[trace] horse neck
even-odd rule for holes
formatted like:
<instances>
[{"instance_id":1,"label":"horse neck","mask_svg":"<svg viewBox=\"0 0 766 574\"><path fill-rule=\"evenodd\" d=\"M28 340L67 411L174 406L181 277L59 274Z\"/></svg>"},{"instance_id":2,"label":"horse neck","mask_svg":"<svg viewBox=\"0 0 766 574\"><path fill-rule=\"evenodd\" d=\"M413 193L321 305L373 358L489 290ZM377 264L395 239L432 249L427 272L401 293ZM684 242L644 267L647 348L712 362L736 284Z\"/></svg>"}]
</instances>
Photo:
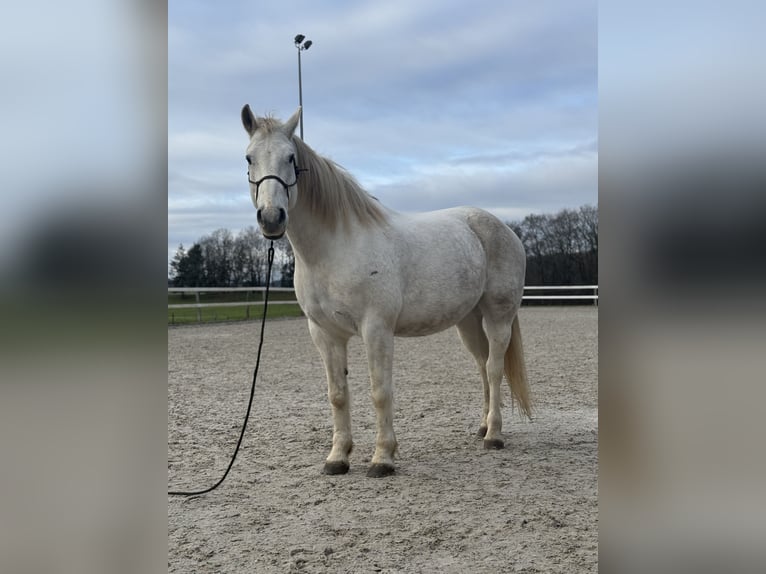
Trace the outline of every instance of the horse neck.
<instances>
[{"instance_id":1,"label":"horse neck","mask_svg":"<svg viewBox=\"0 0 766 574\"><path fill-rule=\"evenodd\" d=\"M354 229L384 222L386 216L382 206L368 204L369 198L348 175L332 162L318 155L299 139L294 138L298 166L308 170L300 176L298 183L298 199L295 206L291 208L287 234L298 259L309 265L323 260L330 254L336 253L349 241Z\"/></svg>"},{"instance_id":2,"label":"horse neck","mask_svg":"<svg viewBox=\"0 0 766 574\"><path fill-rule=\"evenodd\" d=\"M298 261L309 266L321 262L327 253L331 252L330 246L337 240L338 230L330 227L312 215L308 207L307 202L299 200L296 206L290 210L288 228L286 233Z\"/></svg>"}]
</instances>

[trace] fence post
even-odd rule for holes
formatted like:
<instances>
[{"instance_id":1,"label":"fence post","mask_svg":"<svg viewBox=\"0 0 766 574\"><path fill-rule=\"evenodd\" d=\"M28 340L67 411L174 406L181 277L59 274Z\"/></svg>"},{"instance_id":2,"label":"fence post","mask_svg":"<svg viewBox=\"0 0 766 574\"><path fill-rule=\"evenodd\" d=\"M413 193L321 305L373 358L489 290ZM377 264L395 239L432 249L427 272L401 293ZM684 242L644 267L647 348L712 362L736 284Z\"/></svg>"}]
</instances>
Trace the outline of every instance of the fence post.
<instances>
[{"instance_id":1,"label":"fence post","mask_svg":"<svg viewBox=\"0 0 766 574\"><path fill-rule=\"evenodd\" d=\"M202 323L200 302L199 291L195 291L195 297L197 306L196 311L197 309L197 319L199 323Z\"/></svg>"}]
</instances>

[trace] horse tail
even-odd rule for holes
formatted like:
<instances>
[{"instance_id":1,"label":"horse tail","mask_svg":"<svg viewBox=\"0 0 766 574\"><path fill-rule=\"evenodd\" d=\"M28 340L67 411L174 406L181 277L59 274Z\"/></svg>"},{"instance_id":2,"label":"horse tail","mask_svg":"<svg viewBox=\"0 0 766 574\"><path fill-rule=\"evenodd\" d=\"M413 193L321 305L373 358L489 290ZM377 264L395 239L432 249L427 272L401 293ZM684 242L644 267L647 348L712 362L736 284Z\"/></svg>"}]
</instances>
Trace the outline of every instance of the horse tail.
<instances>
[{"instance_id":1,"label":"horse tail","mask_svg":"<svg viewBox=\"0 0 766 574\"><path fill-rule=\"evenodd\" d=\"M512 329L512 336L504 358L504 369L511 391L512 399L518 406L519 411L522 416L526 416L530 421L532 418L532 411L523 352L521 333L519 323L518 314L513 318Z\"/></svg>"}]
</instances>

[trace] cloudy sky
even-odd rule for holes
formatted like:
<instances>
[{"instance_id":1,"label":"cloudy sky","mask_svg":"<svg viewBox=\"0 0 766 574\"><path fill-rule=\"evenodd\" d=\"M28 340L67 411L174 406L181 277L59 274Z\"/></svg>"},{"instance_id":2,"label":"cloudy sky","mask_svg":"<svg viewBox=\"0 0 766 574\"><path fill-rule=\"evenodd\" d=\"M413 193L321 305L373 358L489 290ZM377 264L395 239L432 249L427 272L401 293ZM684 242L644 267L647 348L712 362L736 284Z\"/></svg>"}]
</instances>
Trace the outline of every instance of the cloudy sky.
<instances>
[{"instance_id":1,"label":"cloudy sky","mask_svg":"<svg viewBox=\"0 0 766 574\"><path fill-rule=\"evenodd\" d=\"M240 108L247 102L257 115L271 114L286 120L298 104L297 51L292 40L299 32L314 43L302 56L305 141L317 151L349 169L369 192L397 211L424 211L460 205L479 205L505 220L597 202L598 127L597 98L597 9L595 1L469 2L462 0L393 0L385 2L284 0L279 2L170 0L168 28L168 252L170 258L180 242L186 246L221 226L235 231L256 223L249 197L243 156L248 139L240 123Z\"/></svg>"}]
</instances>

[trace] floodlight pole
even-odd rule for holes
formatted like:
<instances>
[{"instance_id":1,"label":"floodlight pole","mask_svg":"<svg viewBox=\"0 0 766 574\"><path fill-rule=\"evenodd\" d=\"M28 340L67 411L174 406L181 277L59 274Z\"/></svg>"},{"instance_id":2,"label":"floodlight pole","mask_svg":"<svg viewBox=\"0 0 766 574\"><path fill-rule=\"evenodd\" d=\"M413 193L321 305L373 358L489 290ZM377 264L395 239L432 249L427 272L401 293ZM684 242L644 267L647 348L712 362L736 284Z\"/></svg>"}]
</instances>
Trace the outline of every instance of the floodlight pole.
<instances>
[{"instance_id":1,"label":"floodlight pole","mask_svg":"<svg viewBox=\"0 0 766 574\"><path fill-rule=\"evenodd\" d=\"M300 123L300 136L302 140L304 139L303 120L302 84L301 51L309 49L312 44L312 40L307 40L304 42L306 36L299 34L295 36L294 41L298 54L299 97L299 104L301 108Z\"/></svg>"}]
</instances>

